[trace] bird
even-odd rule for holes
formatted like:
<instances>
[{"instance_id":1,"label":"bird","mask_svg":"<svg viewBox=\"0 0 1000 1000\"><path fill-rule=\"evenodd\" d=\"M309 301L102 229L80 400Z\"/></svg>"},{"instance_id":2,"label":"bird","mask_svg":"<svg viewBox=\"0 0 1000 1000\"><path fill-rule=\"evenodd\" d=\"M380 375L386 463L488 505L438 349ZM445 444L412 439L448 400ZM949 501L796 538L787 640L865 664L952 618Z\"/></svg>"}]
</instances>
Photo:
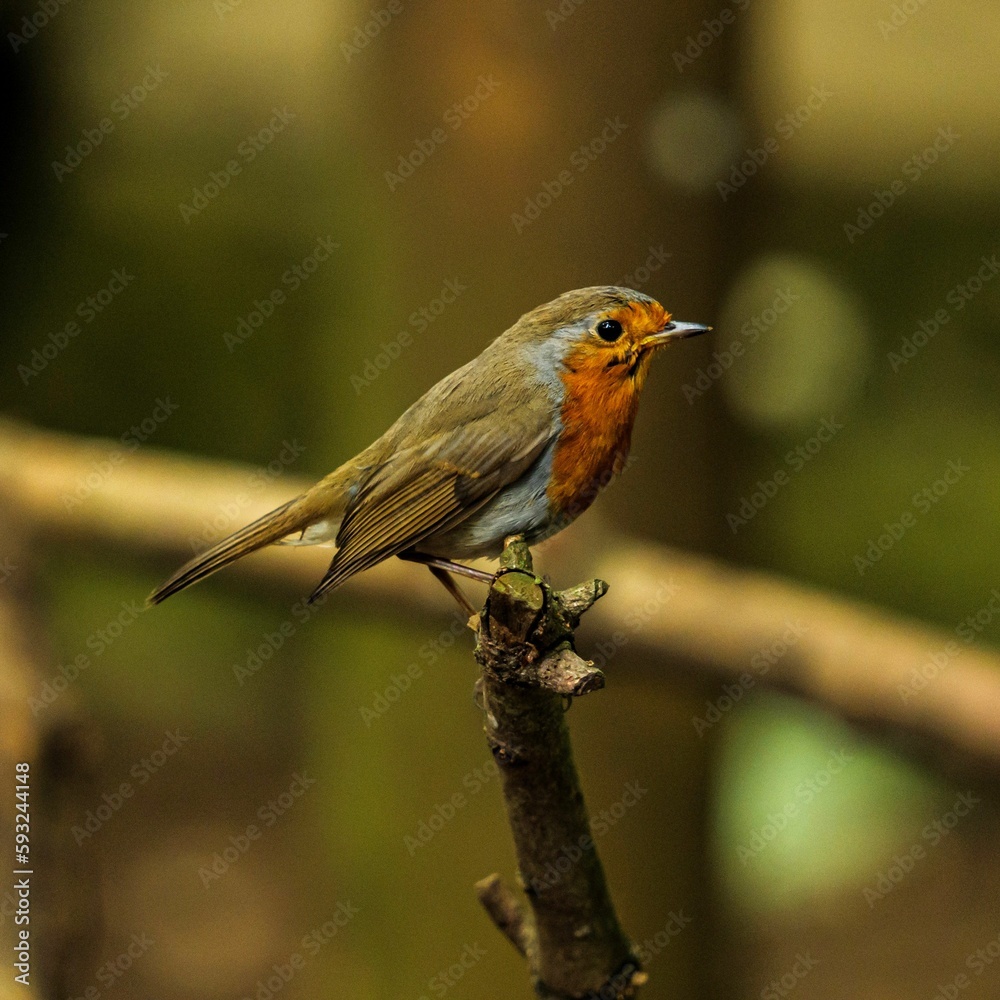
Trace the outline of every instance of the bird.
<instances>
[{"instance_id":1,"label":"bird","mask_svg":"<svg viewBox=\"0 0 1000 1000\"><path fill-rule=\"evenodd\" d=\"M640 396L654 355L669 344L710 331L711 326L675 321L658 301L636 290L615 286L597 286L572 290L524 314L471 361L445 377L408 408L382 436L307 490L188 561L147 598L153 606L240 558L270 544L335 546L330 567L308 599L313 604L354 576L393 556L426 565L468 611L471 607L450 574L489 582L492 574L459 561L499 555L508 537L521 536L530 545L545 541L574 521L626 464Z\"/></svg>"}]
</instances>

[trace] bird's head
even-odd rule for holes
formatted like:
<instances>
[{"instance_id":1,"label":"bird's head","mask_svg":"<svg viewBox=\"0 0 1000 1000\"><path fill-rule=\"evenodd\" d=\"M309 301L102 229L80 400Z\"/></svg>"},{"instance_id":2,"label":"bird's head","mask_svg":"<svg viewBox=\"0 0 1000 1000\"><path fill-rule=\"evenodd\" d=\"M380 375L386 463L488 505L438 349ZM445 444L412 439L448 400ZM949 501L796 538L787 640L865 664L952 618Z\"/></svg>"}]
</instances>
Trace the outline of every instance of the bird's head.
<instances>
[{"instance_id":1,"label":"bird's head","mask_svg":"<svg viewBox=\"0 0 1000 1000\"><path fill-rule=\"evenodd\" d=\"M653 355L668 344L711 330L705 325L674 321L668 311L657 301L637 291L615 286L597 286L570 291L522 316L509 333L524 344L543 377L565 381L567 373L576 381L584 379L596 389L600 387L640 390Z\"/></svg>"}]
</instances>

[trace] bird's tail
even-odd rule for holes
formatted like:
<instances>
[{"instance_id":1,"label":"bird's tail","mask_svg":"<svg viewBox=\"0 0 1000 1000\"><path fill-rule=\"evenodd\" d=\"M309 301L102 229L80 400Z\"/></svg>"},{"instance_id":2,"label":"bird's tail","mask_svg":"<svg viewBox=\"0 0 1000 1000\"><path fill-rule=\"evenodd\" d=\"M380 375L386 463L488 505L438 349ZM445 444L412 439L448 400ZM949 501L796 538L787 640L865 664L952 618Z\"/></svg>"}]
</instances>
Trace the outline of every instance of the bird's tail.
<instances>
[{"instance_id":1,"label":"bird's tail","mask_svg":"<svg viewBox=\"0 0 1000 1000\"><path fill-rule=\"evenodd\" d=\"M158 604L173 594L203 579L223 567L249 553L275 542L296 531L303 531L318 519L314 505L303 502L309 494L303 494L265 515L256 521L227 537L205 552L195 557L183 566L147 598L147 606Z\"/></svg>"}]
</instances>

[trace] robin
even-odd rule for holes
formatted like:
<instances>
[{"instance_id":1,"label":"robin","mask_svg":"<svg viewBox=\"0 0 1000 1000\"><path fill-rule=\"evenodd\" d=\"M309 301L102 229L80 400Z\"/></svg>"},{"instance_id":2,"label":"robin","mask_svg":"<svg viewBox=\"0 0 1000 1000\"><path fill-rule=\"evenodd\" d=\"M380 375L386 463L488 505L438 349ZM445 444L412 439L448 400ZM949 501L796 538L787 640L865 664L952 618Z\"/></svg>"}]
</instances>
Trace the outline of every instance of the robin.
<instances>
[{"instance_id":1,"label":"robin","mask_svg":"<svg viewBox=\"0 0 1000 1000\"><path fill-rule=\"evenodd\" d=\"M471 608L448 573L489 581L492 575L455 560L499 556L507 537L521 534L530 545L550 538L588 508L598 493L625 465L641 391L654 353L667 344L708 331L710 327L673 321L659 301L622 287L604 286L573 290L528 312L473 360L441 380L406 411L378 440L306 491L192 559L148 597L153 605L267 544L333 544L336 550L328 571L310 597L310 604L353 576L392 556L426 564L464 606Z\"/></svg>"}]
</instances>

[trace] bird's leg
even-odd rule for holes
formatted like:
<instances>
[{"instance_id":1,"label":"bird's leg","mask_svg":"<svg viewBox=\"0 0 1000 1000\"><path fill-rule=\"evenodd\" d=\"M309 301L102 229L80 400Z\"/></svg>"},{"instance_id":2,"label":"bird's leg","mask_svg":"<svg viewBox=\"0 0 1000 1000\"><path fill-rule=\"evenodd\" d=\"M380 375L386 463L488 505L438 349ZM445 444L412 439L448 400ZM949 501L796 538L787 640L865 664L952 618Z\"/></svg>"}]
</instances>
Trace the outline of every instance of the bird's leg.
<instances>
[{"instance_id":1,"label":"bird's leg","mask_svg":"<svg viewBox=\"0 0 1000 1000\"><path fill-rule=\"evenodd\" d=\"M469 602L450 575L454 573L487 583L492 583L493 575L485 571L473 568L460 563L427 555L411 549L398 554L399 558L427 565L432 573L470 616L478 614L477 609Z\"/></svg>"},{"instance_id":2,"label":"bird's leg","mask_svg":"<svg viewBox=\"0 0 1000 1000\"><path fill-rule=\"evenodd\" d=\"M436 579L438 579L463 609L470 617L478 614L478 612L468 600L447 571L429 563L428 567Z\"/></svg>"},{"instance_id":3,"label":"bird's leg","mask_svg":"<svg viewBox=\"0 0 1000 1000\"><path fill-rule=\"evenodd\" d=\"M398 554L398 558L423 564L431 568L464 576L488 584L492 583L494 575L486 571L467 566L463 564L452 561L426 555L411 549Z\"/></svg>"}]
</instances>

